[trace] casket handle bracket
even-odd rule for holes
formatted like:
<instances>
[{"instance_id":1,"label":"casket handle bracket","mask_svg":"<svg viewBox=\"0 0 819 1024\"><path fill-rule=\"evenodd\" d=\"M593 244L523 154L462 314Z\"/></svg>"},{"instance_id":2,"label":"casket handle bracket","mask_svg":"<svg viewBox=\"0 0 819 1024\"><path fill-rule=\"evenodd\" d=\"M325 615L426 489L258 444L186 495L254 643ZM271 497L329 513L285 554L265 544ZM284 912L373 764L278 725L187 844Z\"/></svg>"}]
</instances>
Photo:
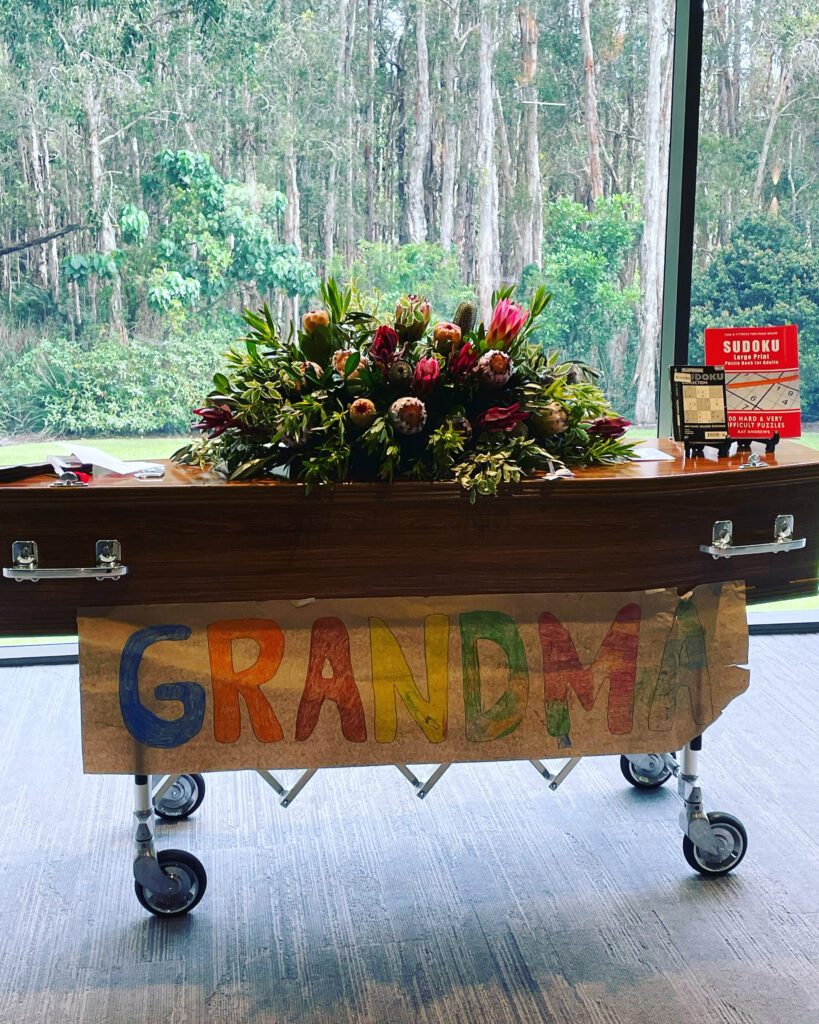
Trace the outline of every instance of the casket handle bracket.
<instances>
[{"instance_id":1,"label":"casket handle bracket","mask_svg":"<svg viewBox=\"0 0 819 1024\"><path fill-rule=\"evenodd\" d=\"M3 577L21 582L27 581L35 583L41 580L68 579L84 579L111 580L115 581L128 573L128 568L121 563L121 546L119 540L97 540L95 549L96 565L87 567L72 567L42 568L39 564L38 542L31 540L12 542L12 567L3 567Z\"/></svg>"},{"instance_id":2,"label":"casket handle bracket","mask_svg":"<svg viewBox=\"0 0 819 1024\"><path fill-rule=\"evenodd\" d=\"M781 514L776 516L774 525L773 538L771 542L737 545L733 543L733 524L731 520L722 520L714 522L712 530L712 541L710 545L700 545L699 550L704 553L711 554L714 559L769 553L779 553L805 548L807 538L795 538L793 534L794 526L794 515Z\"/></svg>"}]
</instances>

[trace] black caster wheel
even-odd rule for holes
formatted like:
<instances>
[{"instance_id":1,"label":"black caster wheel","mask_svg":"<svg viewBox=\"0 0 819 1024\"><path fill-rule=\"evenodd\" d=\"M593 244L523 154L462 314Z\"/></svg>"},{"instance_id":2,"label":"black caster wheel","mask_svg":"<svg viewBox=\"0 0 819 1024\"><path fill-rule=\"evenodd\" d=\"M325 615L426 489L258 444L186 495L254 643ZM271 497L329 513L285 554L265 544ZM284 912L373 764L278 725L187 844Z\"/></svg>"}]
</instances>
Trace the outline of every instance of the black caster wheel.
<instances>
[{"instance_id":1,"label":"black caster wheel","mask_svg":"<svg viewBox=\"0 0 819 1024\"><path fill-rule=\"evenodd\" d=\"M620 755L620 769L625 779L636 788L650 790L659 788L671 777L672 772L658 755L652 755L652 764L638 768L624 755Z\"/></svg>"},{"instance_id":2,"label":"black caster wheel","mask_svg":"<svg viewBox=\"0 0 819 1024\"><path fill-rule=\"evenodd\" d=\"M164 873L179 882L179 890L172 894L155 894L135 880L135 893L140 904L158 917L172 917L185 915L198 904L206 890L207 878L204 867L196 857L185 851L171 849L160 851L157 856L157 860Z\"/></svg>"},{"instance_id":3,"label":"black caster wheel","mask_svg":"<svg viewBox=\"0 0 819 1024\"><path fill-rule=\"evenodd\" d=\"M165 820L180 820L188 817L199 807L205 797L205 783L202 774L181 774L159 800L154 800L154 813Z\"/></svg>"},{"instance_id":4,"label":"black caster wheel","mask_svg":"<svg viewBox=\"0 0 819 1024\"><path fill-rule=\"evenodd\" d=\"M746 830L742 824L736 817L724 812L710 812L707 816L720 845L720 852L715 854L701 849L695 845L688 836L683 836L683 853L689 865L697 871L707 876L719 876L728 873L741 862L746 852L748 842Z\"/></svg>"}]
</instances>

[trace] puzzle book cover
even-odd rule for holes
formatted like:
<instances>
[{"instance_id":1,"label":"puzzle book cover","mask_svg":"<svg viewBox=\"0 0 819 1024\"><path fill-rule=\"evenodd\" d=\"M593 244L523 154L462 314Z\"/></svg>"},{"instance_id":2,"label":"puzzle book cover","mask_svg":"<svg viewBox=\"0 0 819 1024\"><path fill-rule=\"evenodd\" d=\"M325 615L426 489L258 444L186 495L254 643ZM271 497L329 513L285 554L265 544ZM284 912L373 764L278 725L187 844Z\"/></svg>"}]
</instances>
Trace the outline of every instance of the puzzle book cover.
<instances>
[{"instance_id":1,"label":"puzzle book cover","mask_svg":"<svg viewBox=\"0 0 819 1024\"><path fill-rule=\"evenodd\" d=\"M712 328L705 330L705 357L707 362L724 366L726 373L726 390L729 436L739 438L765 438L777 431L781 437L798 437L801 433L801 414L799 385L798 330L796 325L762 327Z\"/></svg>"}]
</instances>

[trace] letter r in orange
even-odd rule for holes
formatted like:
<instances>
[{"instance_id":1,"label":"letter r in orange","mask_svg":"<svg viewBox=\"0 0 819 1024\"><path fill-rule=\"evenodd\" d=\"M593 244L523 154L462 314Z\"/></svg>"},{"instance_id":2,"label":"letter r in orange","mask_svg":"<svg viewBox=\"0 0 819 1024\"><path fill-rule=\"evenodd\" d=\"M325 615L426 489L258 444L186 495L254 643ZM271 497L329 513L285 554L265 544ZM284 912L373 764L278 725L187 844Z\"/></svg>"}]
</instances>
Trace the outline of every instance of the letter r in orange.
<instances>
[{"instance_id":1,"label":"letter r in orange","mask_svg":"<svg viewBox=\"0 0 819 1024\"><path fill-rule=\"evenodd\" d=\"M283 657L284 637L278 625L270 620L256 619L221 620L209 625L207 630L213 692L214 735L217 742L230 743L238 740L241 728L239 696L243 698L248 709L251 726L256 737L263 742L274 742L282 740L283 732L271 706L259 687L274 677ZM237 672L233 666L232 642L239 639L251 639L259 645L259 658L249 667Z\"/></svg>"}]
</instances>

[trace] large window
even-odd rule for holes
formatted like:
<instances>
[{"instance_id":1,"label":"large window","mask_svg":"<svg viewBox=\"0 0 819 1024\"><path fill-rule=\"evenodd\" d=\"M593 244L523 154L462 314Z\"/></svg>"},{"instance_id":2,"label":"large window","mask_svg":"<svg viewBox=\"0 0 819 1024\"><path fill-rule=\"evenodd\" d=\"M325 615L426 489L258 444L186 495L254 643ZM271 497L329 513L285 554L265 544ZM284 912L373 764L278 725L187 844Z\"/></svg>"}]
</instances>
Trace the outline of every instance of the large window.
<instances>
[{"instance_id":1,"label":"large window","mask_svg":"<svg viewBox=\"0 0 819 1024\"><path fill-rule=\"evenodd\" d=\"M0 247L5 248L0 279L0 436L6 443L60 436L115 440L124 454L167 455L183 431L227 344L240 330L239 310L265 302L285 321L314 303L319 277L332 274L389 304L404 291L425 292L438 316L450 317L458 300L475 295L485 310L495 286L517 282L525 295L544 282L555 294L540 336L543 345L600 368L612 400L621 412L648 429L654 424L662 291L674 11L668 0L533 0L524 4L483 0L197 0L191 5L103 2L45 5L22 1L5 7L0 95ZM808 167L804 139L790 164L787 146L771 152L761 191L768 200L770 168Z\"/></svg>"}]
</instances>

